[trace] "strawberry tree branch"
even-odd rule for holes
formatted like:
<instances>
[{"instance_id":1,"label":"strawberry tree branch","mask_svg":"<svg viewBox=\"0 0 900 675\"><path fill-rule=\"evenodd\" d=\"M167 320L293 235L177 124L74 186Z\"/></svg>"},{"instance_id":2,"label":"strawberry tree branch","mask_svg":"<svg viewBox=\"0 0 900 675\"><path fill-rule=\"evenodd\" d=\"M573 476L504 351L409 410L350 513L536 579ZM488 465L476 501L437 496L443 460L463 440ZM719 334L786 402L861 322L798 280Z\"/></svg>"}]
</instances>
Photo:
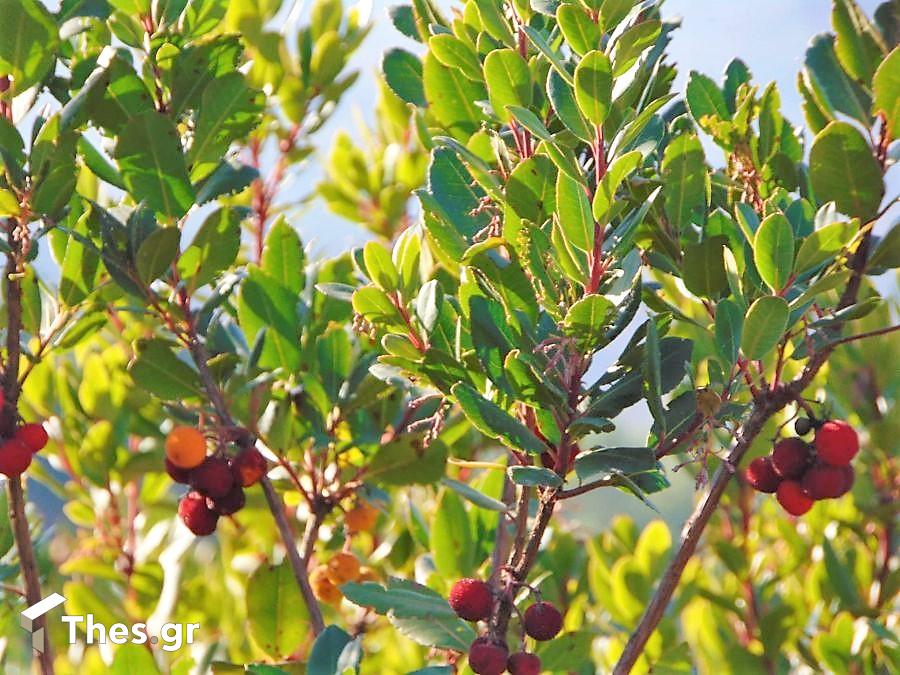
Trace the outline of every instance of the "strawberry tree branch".
<instances>
[{"instance_id":1,"label":"strawberry tree branch","mask_svg":"<svg viewBox=\"0 0 900 675\"><path fill-rule=\"evenodd\" d=\"M301 557L295 542L295 537L285 515L284 505L267 476L263 476L261 483L267 503L275 521L294 575L308 610L313 633L317 636L324 630L325 626L321 611L309 581L307 562ZM187 296L182 293L180 301L185 318L188 340L188 349L197 368L199 376L221 423L229 427L236 427L221 390L208 367L208 354L197 333ZM242 435L237 442L244 448L253 447L255 441L248 435ZM301 544L304 550L311 548L307 541ZM314 513L309 517L317 519L321 516ZM317 533L317 525L313 531Z\"/></svg>"},{"instance_id":2,"label":"strawberry tree branch","mask_svg":"<svg viewBox=\"0 0 900 675\"><path fill-rule=\"evenodd\" d=\"M7 254L5 271L7 324L6 329L6 360L3 375L4 404L0 418L0 437L11 438L16 430L18 400L20 395L19 374L21 350L22 312L22 299L21 276L23 237L28 235L23 224L27 222L27 214L22 220L12 219L7 220L7 240L11 250ZM41 601L42 596L40 578L25 509L26 500L21 476L10 476L7 481L9 497L9 517L19 558L19 562L25 588L25 597L29 606ZM37 654L38 663L43 675L50 675L54 672L52 652L48 640L43 651ZM45 624L45 616L37 620L37 629Z\"/></svg>"},{"instance_id":3,"label":"strawberry tree branch","mask_svg":"<svg viewBox=\"0 0 900 675\"><path fill-rule=\"evenodd\" d=\"M631 635L613 671L613 675L623 675L630 673L664 614L680 581L684 568L696 549L701 536L716 510L728 484L744 456L768 420L791 402L800 399L837 344L833 343L812 355L801 374L788 384L770 388L755 397L751 413L735 434L736 444L717 470L704 497L697 506L683 529L679 547L664 574L637 627ZM838 305L839 310L855 303L861 284L869 251L871 231L867 230L849 264L852 275ZM839 330L841 325L835 325L832 330Z\"/></svg>"}]
</instances>

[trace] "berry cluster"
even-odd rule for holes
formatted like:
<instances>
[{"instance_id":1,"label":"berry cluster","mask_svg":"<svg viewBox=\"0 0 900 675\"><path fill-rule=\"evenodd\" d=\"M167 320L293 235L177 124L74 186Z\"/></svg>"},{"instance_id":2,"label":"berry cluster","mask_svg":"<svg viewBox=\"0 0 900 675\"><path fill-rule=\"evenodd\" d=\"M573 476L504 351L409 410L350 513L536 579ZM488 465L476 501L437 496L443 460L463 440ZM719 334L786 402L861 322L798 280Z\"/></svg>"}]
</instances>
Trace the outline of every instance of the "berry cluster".
<instances>
[{"instance_id":1,"label":"berry cluster","mask_svg":"<svg viewBox=\"0 0 900 675\"><path fill-rule=\"evenodd\" d=\"M48 435L42 424L28 423L17 427L12 437L0 442L0 473L12 478L25 472L31 463L33 455L43 449L48 441Z\"/></svg>"},{"instance_id":2,"label":"berry cluster","mask_svg":"<svg viewBox=\"0 0 900 675\"><path fill-rule=\"evenodd\" d=\"M830 420L819 423L805 419L799 419L794 428L801 436L816 428L814 443L808 444L798 437L783 439L776 443L770 456L755 458L745 472L746 481L756 490L767 493L775 493L778 501L787 512L796 516L802 515L811 509L815 501L840 497L850 490L854 481L854 471L850 463L859 450L858 436L851 426L844 421Z\"/></svg>"},{"instance_id":3,"label":"berry cluster","mask_svg":"<svg viewBox=\"0 0 900 675\"><path fill-rule=\"evenodd\" d=\"M203 434L195 428L186 426L175 426L168 435L165 443L166 471L175 482L188 485L192 488L179 503L178 513L183 522L195 535L202 536L211 534L215 531L219 517L232 515L245 506L244 488L256 483L267 473L266 459L254 448L245 448L232 457L221 454L207 455L207 441Z\"/></svg>"},{"instance_id":4,"label":"berry cluster","mask_svg":"<svg viewBox=\"0 0 900 675\"><path fill-rule=\"evenodd\" d=\"M351 582L358 582L375 581L377 578L372 569L361 565L356 556L349 552L343 551L335 554L325 563L318 566L312 570L309 577L310 585L316 598L323 603L335 606L339 605L344 597L339 586Z\"/></svg>"},{"instance_id":5,"label":"berry cluster","mask_svg":"<svg viewBox=\"0 0 900 675\"><path fill-rule=\"evenodd\" d=\"M486 635L477 638L471 645L468 656L469 666L477 675L499 675L505 671L515 675L538 675L541 670L541 661L538 656L523 650L510 654L507 644L498 636ZM469 621L486 621L491 618L494 604L494 594L489 584L477 579L468 578L457 581L451 589L448 599L450 606L460 618ZM554 604L544 601L538 601L527 608L522 617L522 627L526 635L538 641L549 641L556 637L562 629L563 617Z\"/></svg>"}]
</instances>

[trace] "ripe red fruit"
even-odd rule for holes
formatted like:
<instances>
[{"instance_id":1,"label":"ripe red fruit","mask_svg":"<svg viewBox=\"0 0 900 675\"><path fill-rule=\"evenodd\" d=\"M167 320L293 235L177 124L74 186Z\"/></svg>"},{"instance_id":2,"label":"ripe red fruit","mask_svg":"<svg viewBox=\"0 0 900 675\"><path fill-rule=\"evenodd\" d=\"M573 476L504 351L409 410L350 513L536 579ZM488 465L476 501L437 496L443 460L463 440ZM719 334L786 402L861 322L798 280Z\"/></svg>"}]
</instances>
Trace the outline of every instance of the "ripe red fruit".
<instances>
[{"instance_id":1,"label":"ripe red fruit","mask_svg":"<svg viewBox=\"0 0 900 675\"><path fill-rule=\"evenodd\" d=\"M260 452L255 448L247 448L238 453L231 461L231 468L235 482L243 487L248 487L253 485L259 481L267 472L267 462Z\"/></svg>"},{"instance_id":2,"label":"ripe red fruit","mask_svg":"<svg viewBox=\"0 0 900 675\"><path fill-rule=\"evenodd\" d=\"M206 498L197 492L191 491L179 502L178 514L186 526L197 536L205 536L211 534L215 531L219 515L209 508Z\"/></svg>"},{"instance_id":3,"label":"ripe red fruit","mask_svg":"<svg viewBox=\"0 0 900 675\"><path fill-rule=\"evenodd\" d=\"M525 652L517 652L510 656L507 663L507 669L511 675L540 675L541 669L541 660L537 655Z\"/></svg>"},{"instance_id":4,"label":"ripe red fruit","mask_svg":"<svg viewBox=\"0 0 900 675\"><path fill-rule=\"evenodd\" d=\"M504 643L495 641L486 637L479 637L471 644L468 657L469 665L473 672L479 675L501 675L506 669L508 657L508 648Z\"/></svg>"},{"instance_id":5,"label":"ripe red fruit","mask_svg":"<svg viewBox=\"0 0 900 675\"><path fill-rule=\"evenodd\" d=\"M855 478L855 471L851 465L847 465L840 468L843 474L844 482L839 493L835 497L840 497L849 492L852 488Z\"/></svg>"},{"instance_id":6,"label":"ripe red fruit","mask_svg":"<svg viewBox=\"0 0 900 675\"><path fill-rule=\"evenodd\" d=\"M771 457L758 457L751 462L745 472L745 477L747 481L755 490L766 493L774 493L782 479L775 471Z\"/></svg>"},{"instance_id":7,"label":"ripe red fruit","mask_svg":"<svg viewBox=\"0 0 900 675\"><path fill-rule=\"evenodd\" d=\"M241 510L245 505L246 502L244 490L239 486L235 485L226 495L220 498L209 500L209 505L219 516L229 516Z\"/></svg>"},{"instance_id":8,"label":"ripe red fruit","mask_svg":"<svg viewBox=\"0 0 900 675\"><path fill-rule=\"evenodd\" d=\"M174 464L167 458L165 460L165 468L167 473L176 483L185 484L189 484L192 470L179 467Z\"/></svg>"},{"instance_id":9,"label":"ripe red fruit","mask_svg":"<svg viewBox=\"0 0 900 675\"><path fill-rule=\"evenodd\" d=\"M845 467L836 467L822 463L818 463L806 470L800 482L804 492L812 499L819 500L838 497L844 493L844 486L846 482Z\"/></svg>"},{"instance_id":10,"label":"ripe red fruit","mask_svg":"<svg viewBox=\"0 0 900 675\"><path fill-rule=\"evenodd\" d=\"M206 458L201 465L191 470L190 483L195 490L212 499L217 499L225 496L234 487L234 478L227 460L221 457L210 456Z\"/></svg>"},{"instance_id":11,"label":"ripe red fruit","mask_svg":"<svg viewBox=\"0 0 900 675\"><path fill-rule=\"evenodd\" d=\"M815 501L805 494L799 482L791 480L786 480L781 483L778 488L776 494L777 499L783 508L792 515L797 516L803 515L811 509Z\"/></svg>"},{"instance_id":12,"label":"ripe red fruit","mask_svg":"<svg viewBox=\"0 0 900 675\"><path fill-rule=\"evenodd\" d=\"M29 466L32 460L32 451L26 444L17 439L11 439L4 442L0 447L0 473L4 474L9 477L13 477L21 475Z\"/></svg>"},{"instance_id":13,"label":"ripe red fruit","mask_svg":"<svg viewBox=\"0 0 900 675\"><path fill-rule=\"evenodd\" d=\"M467 578L456 582L451 589L448 600L450 605L458 616L468 621L486 620L490 617L493 604L493 598L489 585L483 581L477 579Z\"/></svg>"},{"instance_id":14,"label":"ripe red fruit","mask_svg":"<svg viewBox=\"0 0 900 675\"><path fill-rule=\"evenodd\" d=\"M780 440L775 444L772 455L773 468L778 475L786 479L798 479L806 469L812 457L811 447L799 438L788 438Z\"/></svg>"},{"instance_id":15,"label":"ripe red fruit","mask_svg":"<svg viewBox=\"0 0 900 675\"><path fill-rule=\"evenodd\" d=\"M524 614L524 629L529 636L540 641L552 640L562 629L563 617L557 608L549 602L543 601L534 604L527 608Z\"/></svg>"},{"instance_id":16,"label":"ripe red fruit","mask_svg":"<svg viewBox=\"0 0 900 675\"><path fill-rule=\"evenodd\" d=\"M47 433L42 424L32 423L21 425L16 429L15 438L23 443L30 448L33 453L38 452L46 446L49 438Z\"/></svg>"},{"instance_id":17,"label":"ripe red fruit","mask_svg":"<svg viewBox=\"0 0 900 675\"><path fill-rule=\"evenodd\" d=\"M839 420L830 420L823 423L816 432L815 439L815 445L819 459L834 466L843 466L849 464L859 449L859 441L857 433L847 422Z\"/></svg>"}]
</instances>

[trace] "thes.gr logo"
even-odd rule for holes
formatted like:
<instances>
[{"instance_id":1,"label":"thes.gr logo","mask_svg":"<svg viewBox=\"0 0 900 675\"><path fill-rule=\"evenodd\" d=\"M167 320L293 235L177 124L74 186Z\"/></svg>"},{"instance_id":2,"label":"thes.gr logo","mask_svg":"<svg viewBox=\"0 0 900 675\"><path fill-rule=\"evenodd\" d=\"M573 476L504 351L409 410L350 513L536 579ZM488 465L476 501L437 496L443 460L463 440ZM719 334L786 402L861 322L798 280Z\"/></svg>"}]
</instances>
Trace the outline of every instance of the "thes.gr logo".
<instances>
[{"instance_id":1,"label":"thes.gr logo","mask_svg":"<svg viewBox=\"0 0 900 675\"><path fill-rule=\"evenodd\" d=\"M32 633L32 645L35 650L42 653L45 646L45 629L42 627L35 631L34 628L34 623L37 619L65 602L65 598L58 593L54 593L24 610L21 614L21 624L24 629Z\"/></svg>"}]
</instances>

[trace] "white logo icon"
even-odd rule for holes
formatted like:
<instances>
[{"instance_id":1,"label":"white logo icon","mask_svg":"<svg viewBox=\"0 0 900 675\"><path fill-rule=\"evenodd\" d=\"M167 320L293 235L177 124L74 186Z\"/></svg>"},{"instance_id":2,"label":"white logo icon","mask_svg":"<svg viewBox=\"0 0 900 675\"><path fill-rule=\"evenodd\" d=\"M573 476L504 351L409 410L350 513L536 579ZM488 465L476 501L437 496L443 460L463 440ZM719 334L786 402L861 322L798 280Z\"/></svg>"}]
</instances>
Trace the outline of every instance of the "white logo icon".
<instances>
[{"instance_id":1,"label":"white logo icon","mask_svg":"<svg viewBox=\"0 0 900 675\"><path fill-rule=\"evenodd\" d=\"M24 629L32 633L32 646L38 652L43 653L45 645L45 629L42 627L35 631L34 626L35 620L57 607L65 602L65 598L58 593L54 593L35 604L29 607L21 613L21 624Z\"/></svg>"}]
</instances>

